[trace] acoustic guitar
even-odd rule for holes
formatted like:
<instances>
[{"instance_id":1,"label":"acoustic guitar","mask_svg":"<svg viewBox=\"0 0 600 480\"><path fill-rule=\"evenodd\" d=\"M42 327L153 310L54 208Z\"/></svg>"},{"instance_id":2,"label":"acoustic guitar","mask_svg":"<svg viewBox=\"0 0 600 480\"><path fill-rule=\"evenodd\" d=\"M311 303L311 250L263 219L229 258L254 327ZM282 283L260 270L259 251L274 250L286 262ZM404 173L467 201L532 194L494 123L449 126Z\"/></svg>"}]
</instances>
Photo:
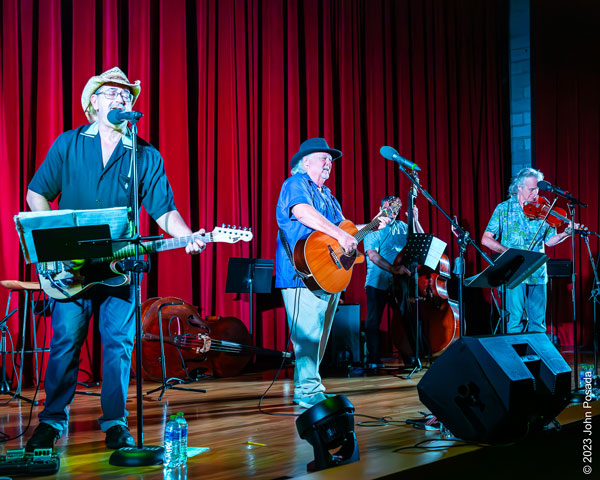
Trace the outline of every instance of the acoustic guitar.
<instances>
[{"instance_id":1,"label":"acoustic guitar","mask_svg":"<svg viewBox=\"0 0 600 480\"><path fill-rule=\"evenodd\" d=\"M131 279L130 274L123 271L119 261L135 255L135 245L129 245L115 252L114 256L87 260L77 269L72 268L72 262L55 261L51 262L38 262L36 267L41 287L49 297L59 300L74 299L91 287L99 284L114 287L130 284ZM206 243L216 242L233 243L240 241L249 242L254 237L250 229L215 227L213 231L207 233L141 243L140 250L142 254L164 251L184 247L189 243L199 239Z\"/></svg>"},{"instance_id":2,"label":"acoustic guitar","mask_svg":"<svg viewBox=\"0 0 600 480\"><path fill-rule=\"evenodd\" d=\"M334 238L324 233L316 231L302 239L298 240L294 247L293 256L295 269L300 273L304 283L315 295L320 296L341 292L345 289L351 280L354 264L365 262L364 254L356 250L346 252ZM369 234L379 229L379 217L397 217L401 204L400 199L395 199L388 207L384 209L368 224L359 230L350 220L343 220L338 226L347 233L353 236L359 243Z\"/></svg>"}]
</instances>

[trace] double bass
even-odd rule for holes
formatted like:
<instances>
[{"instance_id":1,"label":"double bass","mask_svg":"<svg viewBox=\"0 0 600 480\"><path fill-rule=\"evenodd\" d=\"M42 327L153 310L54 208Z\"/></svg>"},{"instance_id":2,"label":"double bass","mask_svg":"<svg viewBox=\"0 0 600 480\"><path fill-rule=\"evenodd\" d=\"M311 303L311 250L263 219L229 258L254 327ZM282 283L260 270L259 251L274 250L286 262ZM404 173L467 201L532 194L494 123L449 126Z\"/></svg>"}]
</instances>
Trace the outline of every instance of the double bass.
<instances>
[{"instance_id":1,"label":"double bass","mask_svg":"<svg viewBox=\"0 0 600 480\"><path fill-rule=\"evenodd\" d=\"M452 343L460 336L460 323L458 303L449 298L447 284L451 277L450 262L446 254L442 254L438 266L435 271L423 265L419 265L416 270L418 275L419 317L423 339L416 339L428 346L429 353L433 356L439 356ZM409 190L408 205L408 235L415 232L413 209L418 190L414 183ZM401 336L406 335L398 312L393 316L397 317L393 324L393 332L396 347L400 350L406 350L406 344L401 344ZM402 277L396 274L394 278L394 296L397 303L404 301L401 287ZM414 282L410 282L408 302L415 302ZM403 264L404 251L400 251L393 263L394 267ZM412 175L417 183L419 180L415 171Z\"/></svg>"},{"instance_id":2,"label":"double bass","mask_svg":"<svg viewBox=\"0 0 600 480\"><path fill-rule=\"evenodd\" d=\"M162 381L162 361L166 367L166 378L195 379L199 374L220 377L230 377L239 375L254 354L259 354L287 358L291 358L291 353L259 348L251 345L252 338L242 321L234 317L225 317L211 316L201 319L195 307L177 297L149 298L141 305L142 326L142 374L144 379ZM164 351L164 360L161 355L160 342L160 323L162 328ZM135 348L131 363L135 366Z\"/></svg>"}]
</instances>

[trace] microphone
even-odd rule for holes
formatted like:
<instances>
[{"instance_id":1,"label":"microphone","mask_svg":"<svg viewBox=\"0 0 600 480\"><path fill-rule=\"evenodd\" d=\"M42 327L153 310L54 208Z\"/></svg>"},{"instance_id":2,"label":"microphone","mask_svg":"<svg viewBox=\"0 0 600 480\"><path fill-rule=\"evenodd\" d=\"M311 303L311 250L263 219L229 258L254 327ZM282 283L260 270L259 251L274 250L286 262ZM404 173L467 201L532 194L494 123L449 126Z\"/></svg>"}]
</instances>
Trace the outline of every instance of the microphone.
<instances>
[{"instance_id":1,"label":"microphone","mask_svg":"<svg viewBox=\"0 0 600 480\"><path fill-rule=\"evenodd\" d=\"M417 171L421 171L421 168L415 163L399 155L397 151L393 148L389 146L382 146L380 150L380 154L385 158L397 162L401 166L406 167L412 170Z\"/></svg>"},{"instance_id":2,"label":"microphone","mask_svg":"<svg viewBox=\"0 0 600 480\"><path fill-rule=\"evenodd\" d=\"M556 186L552 186L549 182L545 181L539 181L537 184L538 189L544 191L548 191L563 196L569 193Z\"/></svg>"},{"instance_id":3,"label":"microphone","mask_svg":"<svg viewBox=\"0 0 600 480\"><path fill-rule=\"evenodd\" d=\"M570 202L578 205L585 208L587 207L587 204L582 203L582 202L575 198L572 194L567 191L563 190L557 186L552 185L546 181L539 181L537 184L538 189L544 191L548 191L555 194L563 197Z\"/></svg>"},{"instance_id":4,"label":"microphone","mask_svg":"<svg viewBox=\"0 0 600 480\"><path fill-rule=\"evenodd\" d=\"M143 113L136 111L122 111L115 108L110 111L107 116L107 120L111 123L116 125L120 124L125 121L129 121L133 123L137 122L143 115Z\"/></svg>"}]
</instances>

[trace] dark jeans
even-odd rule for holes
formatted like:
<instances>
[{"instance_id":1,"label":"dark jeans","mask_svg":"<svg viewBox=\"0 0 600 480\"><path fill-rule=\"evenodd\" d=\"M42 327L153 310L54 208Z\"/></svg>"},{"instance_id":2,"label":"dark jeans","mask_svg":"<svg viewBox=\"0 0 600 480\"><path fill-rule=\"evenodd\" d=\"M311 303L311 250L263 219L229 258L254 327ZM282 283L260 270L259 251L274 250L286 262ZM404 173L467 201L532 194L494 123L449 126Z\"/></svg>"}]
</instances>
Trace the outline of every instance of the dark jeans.
<instances>
[{"instance_id":1,"label":"dark jeans","mask_svg":"<svg viewBox=\"0 0 600 480\"><path fill-rule=\"evenodd\" d=\"M46 399L44 403L44 409L39 415L39 420L49 424L61 431L66 428L68 420L67 406L73 401L79 367L79 359L81 348L87 336L90 318L94 312L99 315L99 327L102 344L102 373L101 406L103 415L99 420L103 432L115 425L127 425L126 418L128 414L125 407L129 382L131 355L133 349L135 328L132 290L128 287L120 288L94 287L92 293L83 298L68 302L56 302L52 312L52 322L53 334L45 380Z\"/></svg>"},{"instance_id":2,"label":"dark jeans","mask_svg":"<svg viewBox=\"0 0 600 480\"><path fill-rule=\"evenodd\" d=\"M395 301L390 290L383 290L370 286L366 286L367 302L366 337L368 354L366 359L370 363L381 363L380 338L380 333L379 329L385 307L388 305L395 307Z\"/></svg>"},{"instance_id":3,"label":"dark jeans","mask_svg":"<svg viewBox=\"0 0 600 480\"><path fill-rule=\"evenodd\" d=\"M399 310L402 318L402 324L412 353L402 352L401 353L405 360L414 355L415 348L416 326L415 310L412 304L408 302L408 282L397 285L396 293L399 298L395 298L391 289L387 290L383 290L369 286L366 287L367 300L367 318L365 326L367 341L367 348L368 352L367 359L368 363L381 363L381 348L380 331L379 329L386 305L388 305L392 308Z\"/></svg>"}]
</instances>

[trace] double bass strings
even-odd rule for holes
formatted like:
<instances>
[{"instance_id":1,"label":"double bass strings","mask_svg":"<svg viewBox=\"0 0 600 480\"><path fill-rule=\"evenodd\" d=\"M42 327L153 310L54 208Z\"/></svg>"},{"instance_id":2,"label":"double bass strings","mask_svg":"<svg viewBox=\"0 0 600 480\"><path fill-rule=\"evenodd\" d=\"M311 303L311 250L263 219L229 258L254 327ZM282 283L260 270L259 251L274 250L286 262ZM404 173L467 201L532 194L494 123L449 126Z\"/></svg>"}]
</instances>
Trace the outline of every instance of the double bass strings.
<instances>
[{"instance_id":1,"label":"double bass strings","mask_svg":"<svg viewBox=\"0 0 600 480\"><path fill-rule=\"evenodd\" d=\"M236 354L241 354L245 353L249 354L254 353L259 351L264 353L263 349L260 349L254 346L249 346L223 340L210 339L210 346L207 352L211 350L221 352ZM202 348L206 343L204 339L199 339L193 335L190 334L186 335L175 336L173 343L177 346L188 348Z\"/></svg>"}]
</instances>

